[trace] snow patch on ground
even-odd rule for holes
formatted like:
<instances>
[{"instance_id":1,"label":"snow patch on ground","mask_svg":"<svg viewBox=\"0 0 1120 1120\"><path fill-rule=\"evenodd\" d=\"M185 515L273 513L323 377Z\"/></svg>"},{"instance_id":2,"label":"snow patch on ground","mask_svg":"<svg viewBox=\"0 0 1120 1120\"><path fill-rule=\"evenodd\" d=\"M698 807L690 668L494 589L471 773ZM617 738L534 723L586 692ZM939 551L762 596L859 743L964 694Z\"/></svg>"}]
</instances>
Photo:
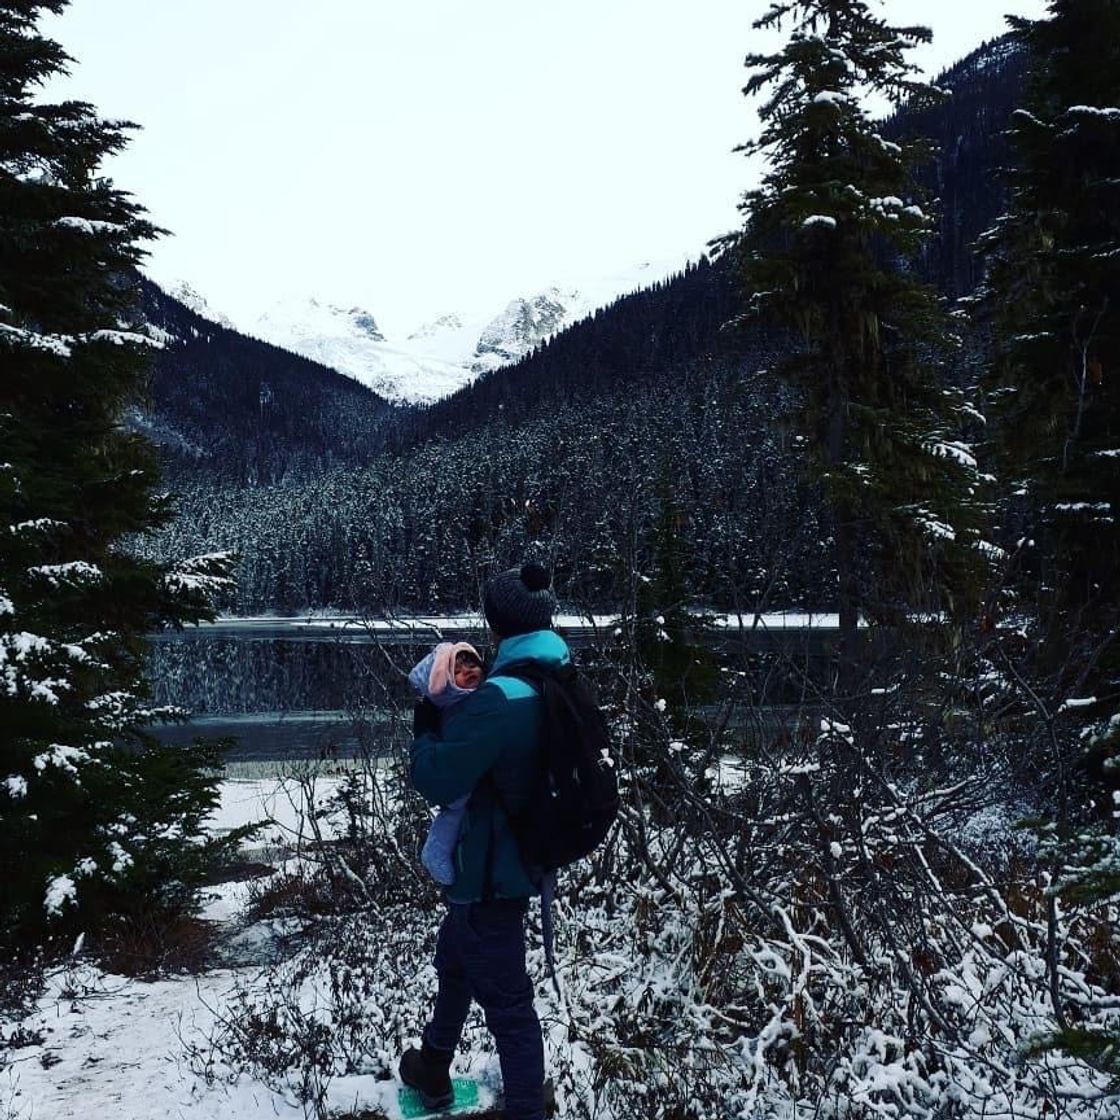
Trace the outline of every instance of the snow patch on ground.
<instances>
[{"instance_id":1,"label":"snow patch on ground","mask_svg":"<svg viewBox=\"0 0 1120 1120\"><path fill-rule=\"evenodd\" d=\"M185 1053L192 1042L202 1048L234 991L259 979L259 964L268 961L284 922L264 921L240 928L255 887L251 881L235 881L208 888L201 918L228 926L232 933L221 955L252 962L241 968L220 968L194 976L150 982L109 974L79 960L52 973L32 1015L21 1023L27 1037L40 1037L42 1042L7 1052L7 1065L0 1065L0 1115L6 1120L87 1120L92 1117L149 1120L188 1117L192 1120L282 1120L307 1116L298 1100L276 1092L245 1075L232 1084L209 1083L191 1068ZM224 782L208 827L217 833L250 823L264 823L264 833L251 844L271 843L290 850L300 838L309 839L305 817L309 790L319 805L336 790L341 779L330 775L303 784L290 778ZM346 1078L332 1086L332 1102L381 1108L391 1117L398 1116L395 1084L366 1078ZM330 836L338 822L328 816L319 823ZM299 860L280 860L277 871L294 870Z\"/></svg>"},{"instance_id":2,"label":"snow patch on ground","mask_svg":"<svg viewBox=\"0 0 1120 1120\"><path fill-rule=\"evenodd\" d=\"M337 776L316 775L301 779L294 776L271 779L231 780L222 783L220 790L220 804L207 822L207 828L217 833L227 832L246 825L261 825L261 830L251 844L254 848L262 846L294 846L312 839L308 818L312 810L322 810L339 788L343 779ZM339 812L320 818L318 824L325 838L332 839L339 835L344 825Z\"/></svg>"},{"instance_id":3,"label":"snow patch on ground","mask_svg":"<svg viewBox=\"0 0 1120 1120\"><path fill-rule=\"evenodd\" d=\"M232 986L233 972L218 971L187 980L173 979L149 983L99 972L85 964L53 973L34 1013L23 1025L26 1031L41 1034L43 1043L15 1050L11 1064L0 1072L0 1098L14 1120L87 1120L104 1117L125 1120L162 1120L189 1116L191 1120L304 1119L303 1107L246 1077L233 1085L209 1085L189 1069L183 1055L183 1039L203 1040L213 1024L215 1012Z\"/></svg>"}]
</instances>

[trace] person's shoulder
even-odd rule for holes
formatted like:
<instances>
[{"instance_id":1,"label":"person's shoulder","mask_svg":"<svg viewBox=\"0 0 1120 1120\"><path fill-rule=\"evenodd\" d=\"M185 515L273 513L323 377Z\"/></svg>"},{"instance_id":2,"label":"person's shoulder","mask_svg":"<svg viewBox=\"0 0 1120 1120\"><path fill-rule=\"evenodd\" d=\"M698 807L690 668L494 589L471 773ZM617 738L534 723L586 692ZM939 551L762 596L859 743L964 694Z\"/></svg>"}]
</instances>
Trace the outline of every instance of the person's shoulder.
<instances>
[{"instance_id":1,"label":"person's shoulder","mask_svg":"<svg viewBox=\"0 0 1120 1120\"><path fill-rule=\"evenodd\" d=\"M521 700L536 697L538 693L536 688L530 681L519 675L515 669L506 674L499 668L487 682L500 690L504 698L508 701Z\"/></svg>"}]
</instances>

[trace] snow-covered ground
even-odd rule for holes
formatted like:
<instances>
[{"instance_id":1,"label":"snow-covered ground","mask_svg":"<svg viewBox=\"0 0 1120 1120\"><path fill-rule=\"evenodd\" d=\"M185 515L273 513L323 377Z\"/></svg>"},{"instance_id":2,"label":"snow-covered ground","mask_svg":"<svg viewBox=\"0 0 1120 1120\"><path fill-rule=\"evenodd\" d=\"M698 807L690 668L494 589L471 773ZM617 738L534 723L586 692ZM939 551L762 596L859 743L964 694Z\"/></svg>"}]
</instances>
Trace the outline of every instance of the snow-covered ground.
<instances>
[{"instance_id":1,"label":"snow-covered ground","mask_svg":"<svg viewBox=\"0 0 1120 1120\"><path fill-rule=\"evenodd\" d=\"M209 1008L220 1003L232 980L228 972L209 973L192 982L177 979L150 983L104 974L85 965L53 974L34 1014L22 1027L43 1040L15 1051L8 1066L0 1072L0 1114L23 1120L86 1120L93 1117L118 1117L124 1120L157 1120L188 1116L195 1120L304 1117L300 1105L255 1085L209 1087L185 1065L183 1039L192 1035L204 1037L214 1018Z\"/></svg>"},{"instance_id":2,"label":"snow-covered ground","mask_svg":"<svg viewBox=\"0 0 1120 1120\"><path fill-rule=\"evenodd\" d=\"M252 847L281 846L295 847L312 838L308 823L310 812L323 807L337 790L342 779L334 774L309 777L305 782L293 776L226 781L222 783L220 805L207 823L209 828L217 834L246 825L260 825L261 829L252 842ZM319 823L323 836L332 837L338 834L342 823L336 814L321 819Z\"/></svg>"},{"instance_id":3,"label":"snow-covered ground","mask_svg":"<svg viewBox=\"0 0 1120 1120\"><path fill-rule=\"evenodd\" d=\"M300 920L282 917L249 922L246 911L258 888L254 882L236 881L209 888L201 918L218 926L218 965L197 975L145 981L105 972L82 957L52 971L31 1015L19 1024L21 1046L0 1052L0 1116L5 1120L72 1120L103 1117L124 1120L294 1120L315 1114L312 1106L301 1103L294 1088L284 1092L226 1066L213 1050L212 1040L255 999L267 1000L270 970L277 963L277 935L297 931ZM307 834L308 789L319 806L338 786L339 776L329 775L309 784L289 778L226 781L208 827L217 832L264 821L265 833L251 841L251 855L268 857L279 873L296 873L305 865L294 853ZM323 1104L329 1116L402 1117L397 1084L386 1072L395 1067L396 1051L370 1059L369 1069L332 1077L324 1088ZM494 1106L500 1092L500 1073L494 1053L478 1050L458 1057L452 1073L478 1081L480 1107ZM405 1021L419 1020L434 987L434 973L425 962L401 996ZM431 915L419 910L414 914L421 927L434 926ZM328 839L339 822L328 817L320 822ZM0 1037L12 1035L15 1025L0 1021ZM393 935L369 930L367 935L386 941ZM538 974L542 966L539 947L533 955ZM313 1004L319 997L312 988L307 998ZM541 1003L542 1019L551 1009Z\"/></svg>"},{"instance_id":4,"label":"snow-covered ground","mask_svg":"<svg viewBox=\"0 0 1120 1120\"><path fill-rule=\"evenodd\" d=\"M780 926L747 911L702 844L678 867L670 890L632 878L597 885L590 873L563 885L555 905L558 970L566 997L556 1000L545 978L537 909L531 909L527 961L535 985L548 1062L564 1114L609 1119L635 1115L639 1098L665 1113L772 1120L804 1115L926 1117L1052 1117L1056 1120L1111 1120L1117 1114L1106 1076L1056 1052L1025 1061L1022 1047L1053 1021L1044 967L1045 926L1034 912L1007 924L1008 910L990 891L966 893L931 925L947 958L928 988L948 1026L924 1023L926 1046L906 1034L913 1009L906 983L884 972L877 987L855 982L834 935L820 935L819 910L774 900ZM203 916L225 928L218 965L199 975L148 983L106 973L81 960L55 971L13 1046L0 1051L0 1119L31 1120L108 1117L124 1120L289 1120L317 1114L299 1101L297 1088L325 1034L326 1059L310 1095L322 1094L320 1116L394 1120L401 1116L393 1073L401 1047L415 1042L435 989L430 940L438 908L433 891L396 900L401 880L392 872L392 892L337 921L332 943L288 937L286 955L276 949L303 921L278 915L247 921L247 906L259 886L227 883L212 889ZM289 792L257 780L228 783L211 825L215 830L274 816L288 837L300 831ZM478 1077L488 1101L500 1082L492 1041L475 1013L452 1072ZM797 1023L810 1025L833 1073L802 1084L781 1039L796 1036ZM1083 995L1100 1023L1115 1026L1118 1012L1087 981L1077 957L1061 975L1067 1001ZM246 1061L228 1056L245 1023L264 1024L264 1056L280 1058L267 1074L258 1051ZM734 798L752 782L750 771L722 758L708 776ZM281 874L301 868L289 844L270 856ZM675 835L650 821L651 852ZM857 857L837 840L829 849L836 862ZM929 1076L926 1053L946 1067ZM723 800L724 809L742 811L743 803ZM0 1023L8 1041L17 1025ZM796 834L785 841L809 851Z\"/></svg>"},{"instance_id":5,"label":"snow-covered ground","mask_svg":"<svg viewBox=\"0 0 1120 1120\"><path fill-rule=\"evenodd\" d=\"M231 1081L226 1075L210 1083L190 1057L192 1046L206 1051L215 1028L236 995L262 981L278 922L245 923L245 912L254 888L250 882L230 882L209 889L201 917L224 928L221 954L245 962L236 967L218 967L195 976L147 981L107 973L80 959L52 972L34 1013L21 1024L23 1039L35 1041L8 1052L0 1067L0 1116L5 1120L169 1120L242 1120L302 1118L308 1114L294 1095L277 1092L246 1075ZM312 789L319 805L338 787L339 777L329 776L307 785L291 778L223 782L220 804L208 825L217 833L249 823L264 823L264 831L250 843L256 855L269 844L279 870L293 870L299 860L282 858L308 836L306 789ZM332 1113L377 1110L392 1120L400 1116L396 1083L359 1074L333 1080L328 1094ZM339 823L327 817L320 824L328 838ZM495 1074L481 1061L476 1073L494 1080ZM10 1035L12 1028L0 1020L0 1034Z\"/></svg>"},{"instance_id":6,"label":"snow-covered ground","mask_svg":"<svg viewBox=\"0 0 1120 1120\"><path fill-rule=\"evenodd\" d=\"M0 1115L9 1120L303 1120L308 1114L294 1094L277 1092L249 1076L207 1082L187 1053L193 1045L205 1049L218 1019L226 1013L228 1002L257 977L258 968L217 969L195 977L145 982L102 972L86 964L53 973L34 1014L22 1024L26 1032L43 1040L15 1051L7 1068L0 1068ZM394 1120L401 1118L397 1082L355 1073L331 1081L326 1099L332 1115L369 1112ZM492 1103L498 1074L492 1062L482 1059L470 1069L483 1082L479 1103Z\"/></svg>"}]
</instances>

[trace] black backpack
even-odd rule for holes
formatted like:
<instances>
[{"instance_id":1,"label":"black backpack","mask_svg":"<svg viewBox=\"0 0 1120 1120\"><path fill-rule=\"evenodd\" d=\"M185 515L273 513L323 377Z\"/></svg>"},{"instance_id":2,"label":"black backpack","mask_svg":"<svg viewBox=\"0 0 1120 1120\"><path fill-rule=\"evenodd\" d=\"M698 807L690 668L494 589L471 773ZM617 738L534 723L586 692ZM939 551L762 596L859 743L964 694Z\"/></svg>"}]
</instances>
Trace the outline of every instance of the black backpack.
<instances>
[{"instance_id":1,"label":"black backpack","mask_svg":"<svg viewBox=\"0 0 1120 1120\"><path fill-rule=\"evenodd\" d=\"M543 700L543 764L538 781L523 812L510 819L524 860L548 873L589 855L604 839L617 816L620 805L616 765L607 724L590 687L571 664L551 669L536 662L519 662L502 668L495 674L523 679L537 690Z\"/></svg>"}]
</instances>

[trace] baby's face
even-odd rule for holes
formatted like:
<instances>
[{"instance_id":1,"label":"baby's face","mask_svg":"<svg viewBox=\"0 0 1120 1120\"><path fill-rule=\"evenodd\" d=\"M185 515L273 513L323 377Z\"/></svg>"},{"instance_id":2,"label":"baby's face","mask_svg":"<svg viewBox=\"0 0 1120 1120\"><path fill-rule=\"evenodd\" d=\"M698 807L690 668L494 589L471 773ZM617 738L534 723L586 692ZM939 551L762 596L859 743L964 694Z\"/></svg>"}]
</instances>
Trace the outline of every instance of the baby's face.
<instances>
[{"instance_id":1,"label":"baby's face","mask_svg":"<svg viewBox=\"0 0 1120 1120\"><path fill-rule=\"evenodd\" d=\"M475 689L482 681L482 666L476 659L465 653L461 653L456 656L454 675L454 684L463 689Z\"/></svg>"}]
</instances>

